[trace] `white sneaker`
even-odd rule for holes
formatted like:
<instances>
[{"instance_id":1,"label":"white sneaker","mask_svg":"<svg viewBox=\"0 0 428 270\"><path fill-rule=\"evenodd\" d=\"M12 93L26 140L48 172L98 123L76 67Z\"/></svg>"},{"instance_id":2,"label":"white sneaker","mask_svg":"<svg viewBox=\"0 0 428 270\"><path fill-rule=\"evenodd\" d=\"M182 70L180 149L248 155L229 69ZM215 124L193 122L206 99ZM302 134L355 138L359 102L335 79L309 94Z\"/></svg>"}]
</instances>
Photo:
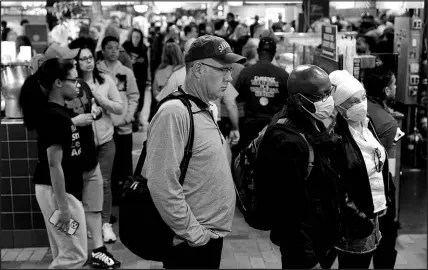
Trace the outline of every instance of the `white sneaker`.
<instances>
[{"instance_id":1,"label":"white sneaker","mask_svg":"<svg viewBox=\"0 0 428 270\"><path fill-rule=\"evenodd\" d=\"M115 233L114 233L112 228L112 224L108 223L104 223L102 227L103 239L104 242L107 243L113 243L116 241L116 237Z\"/></svg>"}]
</instances>

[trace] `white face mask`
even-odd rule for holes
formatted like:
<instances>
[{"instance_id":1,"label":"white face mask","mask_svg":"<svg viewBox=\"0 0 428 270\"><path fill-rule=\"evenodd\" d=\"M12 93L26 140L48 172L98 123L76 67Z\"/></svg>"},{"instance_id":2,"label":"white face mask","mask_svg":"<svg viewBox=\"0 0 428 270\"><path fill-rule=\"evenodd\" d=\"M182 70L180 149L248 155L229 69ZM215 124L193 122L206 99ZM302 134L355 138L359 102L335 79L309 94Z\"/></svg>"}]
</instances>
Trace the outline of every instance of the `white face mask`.
<instances>
[{"instance_id":1,"label":"white face mask","mask_svg":"<svg viewBox=\"0 0 428 270\"><path fill-rule=\"evenodd\" d=\"M348 119L355 122L361 122L365 120L367 116L367 100L364 100L364 101L353 106L346 111L346 115L347 119Z\"/></svg>"},{"instance_id":2,"label":"white face mask","mask_svg":"<svg viewBox=\"0 0 428 270\"><path fill-rule=\"evenodd\" d=\"M314 104L316 111L313 115L320 120L326 119L332 115L334 108L334 100L332 96L330 96L324 101L319 101L314 103Z\"/></svg>"}]
</instances>

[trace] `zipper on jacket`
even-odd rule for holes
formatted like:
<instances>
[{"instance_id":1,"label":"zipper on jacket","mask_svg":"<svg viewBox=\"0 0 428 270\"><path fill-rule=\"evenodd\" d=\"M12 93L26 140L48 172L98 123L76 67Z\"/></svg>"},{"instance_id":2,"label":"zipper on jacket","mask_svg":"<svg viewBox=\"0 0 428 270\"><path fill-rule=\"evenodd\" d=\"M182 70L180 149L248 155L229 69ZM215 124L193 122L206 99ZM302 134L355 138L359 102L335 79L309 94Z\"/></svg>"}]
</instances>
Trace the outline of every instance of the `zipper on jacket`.
<instances>
[{"instance_id":1,"label":"zipper on jacket","mask_svg":"<svg viewBox=\"0 0 428 270\"><path fill-rule=\"evenodd\" d=\"M223 137L217 123L214 119L210 111L206 109L201 109L200 113L201 112L205 112L208 113L208 114L214 123L215 125L221 140L221 143L224 144Z\"/></svg>"}]
</instances>

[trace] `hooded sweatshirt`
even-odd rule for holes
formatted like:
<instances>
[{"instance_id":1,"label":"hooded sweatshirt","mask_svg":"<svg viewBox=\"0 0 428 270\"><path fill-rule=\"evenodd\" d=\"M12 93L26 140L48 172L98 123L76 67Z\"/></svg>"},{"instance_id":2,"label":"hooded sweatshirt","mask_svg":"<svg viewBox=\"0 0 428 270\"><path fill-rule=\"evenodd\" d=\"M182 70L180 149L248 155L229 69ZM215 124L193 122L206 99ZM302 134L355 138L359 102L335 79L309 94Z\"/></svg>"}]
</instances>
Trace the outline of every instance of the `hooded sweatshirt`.
<instances>
[{"instance_id":1,"label":"hooded sweatshirt","mask_svg":"<svg viewBox=\"0 0 428 270\"><path fill-rule=\"evenodd\" d=\"M122 114L124 110L123 111L124 104L114 81L111 76L106 74L107 75L101 75L105 80L103 84L99 84L98 81L93 82L87 82L90 88L93 95L99 104L103 109L102 117L98 120L92 123L92 127L94 131L95 137L95 142L96 146L102 145L108 142L113 139L114 129L112 118L112 114Z\"/></svg>"},{"instance_id":2,"label":"hooded sweatshirt","mask_svg":"<svg viewBox=\"0 0 428 270\"><path fill-rule=\"evenodd\" d=\"M132 134L132 123L131 123L134 119L134 114L137 108L139 96L140 96L133 71L120 63L120 61L117 61L112 69L109 69L106 65L104 60L96 64L99 70L108 74L112 77L120 94L123 104L123 109L122 114L111 114L112 121L118 134L123 135Z\"/></svg>"}]
</instances>

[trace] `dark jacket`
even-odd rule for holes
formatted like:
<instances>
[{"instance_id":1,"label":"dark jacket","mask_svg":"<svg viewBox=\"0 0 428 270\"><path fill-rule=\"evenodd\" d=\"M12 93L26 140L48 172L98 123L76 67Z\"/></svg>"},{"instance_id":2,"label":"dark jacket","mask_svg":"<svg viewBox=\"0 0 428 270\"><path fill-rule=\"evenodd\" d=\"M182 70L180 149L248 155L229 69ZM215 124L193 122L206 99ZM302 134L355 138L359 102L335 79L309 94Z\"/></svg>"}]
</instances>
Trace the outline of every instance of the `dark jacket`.
<instances>
[{"instance_id":1,"label":"dark jacket","mask_svg":"<svg viewBox=\"0 0 428 270\"><path fill-rule=\"evenodd\" d=\"M370 116L377 134L381 142L386 149L389 155L394 147L394 140L397 130L398 126L397 122L387 109L385 105L375 99L368 97L368 113Z\"/></svg>"},{"instance_id":2,"label":"dark jacket","mask_svg":"<svg viewBox=\"0 0 428 270\"><path fill-rule=\"evenodd\" d=\"M299 135L277 126L271 124L264 135L259 147L256 165L256 178L264 179L256 189L263 193L261 200L268 202L272 211L268 213L269 221L272 226L270 238L273 243L280 246L282 256L286 257L286 265L282 265L283 269L293 268L306 269L314 267L318 263L329 268L334 260L329 261L329 256L334 250L333 246L337 238L338 224L338 205L336 201L336 181L338 176L332 168L329 157L334 154L336 142L332 141L316 144L312 144L315 157L314 166L309 177L305 180L307 172L309 153L307 145ZM298 127L292 126L293 129L298 131Z\"/></svg>"},{"instance_id":3,"label":"dark jacket","mask_svg":"<svg viewBox=\"0 0 428 270\"><path fill-rule=\"evenodd\" d=\"M369 236L373 229L373 224L368 220L374 217L374 208L370 184L366 167L362 154L349 129L347 121L338 113L335 131L336 134L341 136L342 142L341 147L335 159L336 167L340 175L339 188L341 207L341 235L351 237L361 238ZM392 195L394 194L395 188L393 183L389 176L388 159L386 154L386 160L384 164L382 172L386 198L387 202L387 206L390 204ZM368 125L369 130L373 133L374 137L381 143L375 131L371 119Z\"/></svg>"},{"instance_id":4,"label":"dark jacket","mask_svg":"<svg viewBox=\"0 0 428 270\"><path fill-rule=\"evenodd\" d=\"M147 79L148 71L148 65L149 61L148 56L148 49L143 43L143 46L138 48L134 47L131 41L125 41L123 45L122 46L128 54L130 56L131 60L134 59L133 70L138 84L141 92L144 92ZM138 59L142 59L140 58L144 59L144 62L140 63L135 61Z\"/></svg>"}]
</instances>

